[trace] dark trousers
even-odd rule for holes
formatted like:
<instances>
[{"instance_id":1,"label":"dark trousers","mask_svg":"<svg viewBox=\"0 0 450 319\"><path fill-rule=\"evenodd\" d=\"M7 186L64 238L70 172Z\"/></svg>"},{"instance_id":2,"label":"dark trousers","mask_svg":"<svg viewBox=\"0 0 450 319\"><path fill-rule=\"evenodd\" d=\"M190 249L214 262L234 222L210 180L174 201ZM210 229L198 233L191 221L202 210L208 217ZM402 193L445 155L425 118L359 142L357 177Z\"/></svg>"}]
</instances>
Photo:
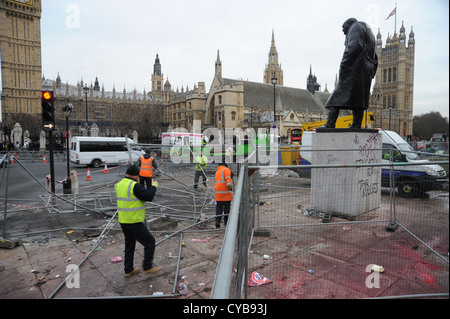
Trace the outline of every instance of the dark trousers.
<instances>
[{"instance_id":1,"label":"dark trousers","mask_svg":"<svg viewBox=\"0 0 450 319\"><path fill-rule=\"evenodd\" d=\"M194 189L197 189L198 184L200 176L203 180L203 184L206 188L207 186L206 182L207 178L206 173L203 171L195 171L194 184Z\"/></svg>"},{"instance_id":2,"label":"dark trousers","mask_svg":"<svg viewBox=\"0 0 450 319\"><path fill-rule=\"evenodd\" d=\"M330 128L334 128L336 127L336 123L339 116L340 111L339 108L334 107L330 107L329 109L328 107L328 118L326 123L323 127ZM353 112L353 121L351 127L352 128L360 128L362 127L362 123L364 116L364 109L354 109Z\"/></svg>"},{"instance_id":3,"label":"dark trousers","mask_svg":"<svg viewBox=\"0 0 450 319\"><path fill-rule=\"evenodd\" d=\"M222 218L222 215L224 215L224 222L226 226L228 220L228 216L230 212L231 205L231 201L217 201L216 209L216 213L215 224L219 226Z\"/></svg>"},{"instance_id":4,"label":"dark trousers","mask_svg":"<svg viewBox=\"0 0 450 319\"><path fill-rule=\"evenodd\" d=\"M147 177L139 176L139 180L140 184L144 185L145 186L148 191L152 185L152 177Z\"/></svg>"},{"instance_id":5,"label":"dark trousers","mask_svg":"<svg viewBox=\"0 0 450 319\"><path fill-rule=\"evenodd\" d=\"M364 109L357 109L353 110L353 122L351 126L351 128L361 128L364 116Z\"/></svg>"},{"instance_id":6,"label":"dark trousers","mask_svg":"<svg viewBox=\"0 0 450 319\"><path fill-rule=\"evenodd\" d=\"M125 250L124 267L125 273L130 273L134 268L134 254L136 245L136 241L144 246L144 251L143 270L147 270L153 268L153 260L155 249L155 238L152 236L147 227L144 223L137 223L133 224L120 224L125 237Z\"/></svg>"},{"instance_id":7,"label":"dark trousers","mask_svg":"<svg viewBox=\"0 0 450 319\"><path fill-rule=\"evenodd\" d=\"M326 128L335 128L336 126L336 122L339 116L340 111L339 108L334 107L330 107L329 109L328 107L328 117L327 121L324 126Z\"/></svg>"}]
</instances>

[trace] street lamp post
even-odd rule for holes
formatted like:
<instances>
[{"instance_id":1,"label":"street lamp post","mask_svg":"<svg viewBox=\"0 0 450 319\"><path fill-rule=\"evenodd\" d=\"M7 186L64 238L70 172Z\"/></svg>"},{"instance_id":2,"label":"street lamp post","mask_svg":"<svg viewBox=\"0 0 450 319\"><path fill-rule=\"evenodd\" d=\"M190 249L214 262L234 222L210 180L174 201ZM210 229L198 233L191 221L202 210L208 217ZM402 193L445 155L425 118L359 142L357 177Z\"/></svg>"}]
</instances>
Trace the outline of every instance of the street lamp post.
<instances>
[{"instance_id":1,"label":"street lamp post","mask_svg":"<svg viewBox=\"0 0 450 319\"><path fill-rule=\"evenodd\" d=\"M277 79L274 73L273 76L271 80L272 80L272 82L274 89L274 113L273 111L274 117L273 115L274 120L274 124L276 127L276 89Z\"/></svg>"},{"instance_id":2,"label":"street lamp post","mask_svg":"<svg viewBox=\"0 0 450 319\"><path fill-rule=\"evenodd\" d=\"M71 194L71 187L70 170L69 157L70 159L69 134L69 117L71 114L74 107L73 105L69 103L69 104L65 106L63 110L66 118L66 140L67 170L67 177L65 181L64 183L63 181L63 193L66 194Z\"/></svg>"},{"instance_id":3,"label":"street lamp post","mask_svg":"<svg viewBox=\"0 0 450 319\"><path fill-rule=\"evenodd\" d=\"M87 101L89 90L89 89L85 83L84 89L83 87L83 92L85 95L85 120L86 120L85 124L86 136L89 136L88 127L88 105Z\"/></svg>"}]
</instances>

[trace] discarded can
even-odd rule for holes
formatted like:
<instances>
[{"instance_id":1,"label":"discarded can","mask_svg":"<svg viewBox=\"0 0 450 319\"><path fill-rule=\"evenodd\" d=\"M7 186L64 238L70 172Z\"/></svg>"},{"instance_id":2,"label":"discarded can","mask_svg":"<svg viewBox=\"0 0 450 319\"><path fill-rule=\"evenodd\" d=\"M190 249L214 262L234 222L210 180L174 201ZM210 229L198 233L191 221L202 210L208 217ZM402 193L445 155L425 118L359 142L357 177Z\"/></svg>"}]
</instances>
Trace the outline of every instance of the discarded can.
<instances>
[{"instance_id":1,"label":"discarded can","mask_svg":"<svg viewBox=\"0 0 450 319\"><path fill-rule=\"evenodd\" d=\"M371 269L373 271L381 273L384 272L384 268L382 266L378 265L373 265Z\"/></svg>"},{"instance_id":2,"label":"discarded can","mask_svg":"<svg viewBox=\"0 0 450 319\"><path fill-rule=\"evenodd\" d=\"M177 287L178 292L182 295L186 296L188 292L188 290L187 285L183 284L182 282L178 282Z\"/></svg>"},{"instance_id":3,"label":"discarded can","mask_svg":"<svg viewBox=\"0 0 450 319\"><path fill-rule=\"evenodd\" d=\"M113 263L120 262L124 259L122 257L118 256L114 257L109 260Z\"/></svg>"}]
</instances>

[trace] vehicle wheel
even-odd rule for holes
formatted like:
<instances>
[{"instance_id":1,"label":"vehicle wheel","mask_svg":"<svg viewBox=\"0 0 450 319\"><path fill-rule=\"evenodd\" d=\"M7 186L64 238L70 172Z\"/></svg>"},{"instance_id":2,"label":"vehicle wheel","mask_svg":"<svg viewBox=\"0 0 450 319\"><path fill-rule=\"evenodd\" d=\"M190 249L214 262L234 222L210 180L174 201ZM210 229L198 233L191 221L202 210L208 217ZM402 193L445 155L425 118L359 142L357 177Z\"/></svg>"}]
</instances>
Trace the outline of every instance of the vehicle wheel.
<instances>
[{"instance_id":1,"label":"vehicle wheel","mask_svg":"<svg viewBox=\"0 0 450 319\"><path fill-rule=\"evenodd\" d=\"M403 181L398 184L398 191L400 195L404 197L409 198L417 197L420 192L420 191L417 187L416 183L412 181Z\"/></svg>"},{"instance_id":2,"label":"vehicle wheel","mask_svg":"<svg viewBox=\"0 0 450 319\"><path fill-rule=\"evenodd\" d=\"M99 168L101 165L101 161L97 159L95 160L93 160L91 164L92 167L95 168Z\"/></svg>"}]
</instances>

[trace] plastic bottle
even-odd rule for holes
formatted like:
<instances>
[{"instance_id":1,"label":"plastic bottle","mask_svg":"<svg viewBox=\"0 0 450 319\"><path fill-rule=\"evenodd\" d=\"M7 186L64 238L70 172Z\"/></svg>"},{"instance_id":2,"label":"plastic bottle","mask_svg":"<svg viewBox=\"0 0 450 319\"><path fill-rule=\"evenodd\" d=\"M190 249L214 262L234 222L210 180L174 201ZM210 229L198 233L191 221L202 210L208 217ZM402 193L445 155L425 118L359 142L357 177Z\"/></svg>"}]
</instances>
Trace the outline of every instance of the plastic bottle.
<instances>
[{"instance_id":1,"label":"plastic bottle","mask_svg":"<svg viewBox=\"0 0 450 319\"><path fill-rule=\"evenodd\" d=\"M177 287L178 292L182 295L186 296L188 292L188 290L187 285L183 284L182 282L178 282Z\"/></svg>"}]
</instances>

